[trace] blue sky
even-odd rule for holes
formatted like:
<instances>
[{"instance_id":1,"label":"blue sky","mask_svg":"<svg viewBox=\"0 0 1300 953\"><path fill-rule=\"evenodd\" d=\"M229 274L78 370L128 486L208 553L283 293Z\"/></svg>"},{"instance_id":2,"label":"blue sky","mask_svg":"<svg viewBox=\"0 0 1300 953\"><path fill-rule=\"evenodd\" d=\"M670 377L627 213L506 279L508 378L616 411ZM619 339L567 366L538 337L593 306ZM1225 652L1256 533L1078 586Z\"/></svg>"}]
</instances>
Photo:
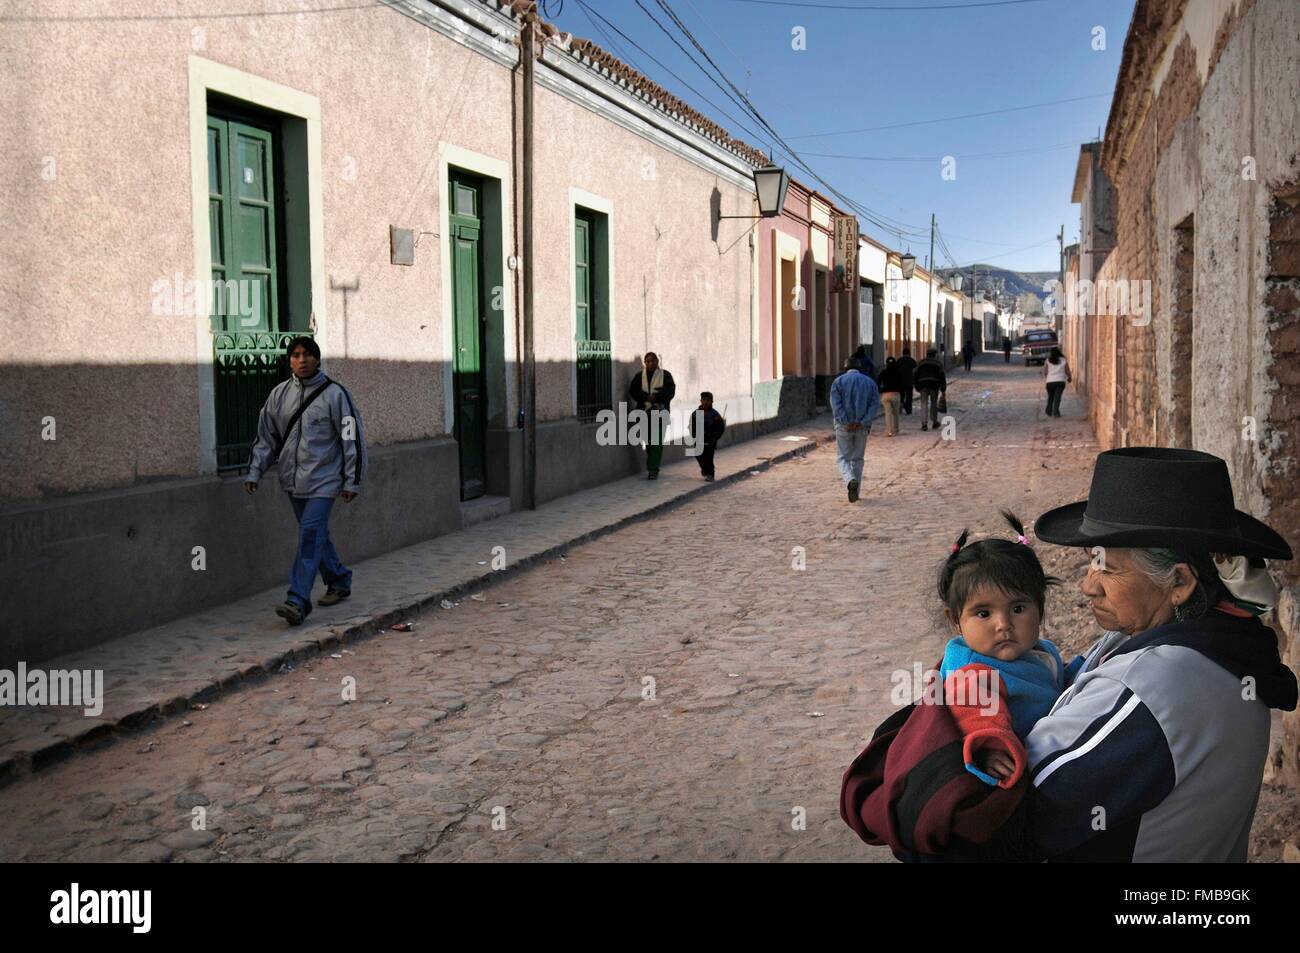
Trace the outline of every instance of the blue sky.
<instances>
[{"instance_id":1,"label":"blue sky","mask_svg":"<svg viewBox=\"0 0 1300 953\"><path fill-rule=\"evenodd\" d=\"M877 217L925 234L904 234L902 241L923 263L929 250L928 228L932 211L958 265L984 261L1019 270L1056 270L1058 258L1056 232L1064 224L1067 245L1078 238L1079 209L1069 202L1079 145L1104 130L1134 0L1030 0L960 9L921 10L924 6L974 4L980 0L791 0L665 0L731 81L738 86L775 130L830 184L868 208ZM635 66L741 138L765 149L770 141L740 127L762 129L701 72L633 0L545 0L544 15L561 28L591 39ZM1047 102L1057 104L988 116L843 135L810 135L944 118ZM639 0L694 55L695 51L654 0ZM894 246L899 236L860 218L863 231ZM944 180L942 157L955 156L955 178ZM818 156L814 153L910 160L876 161ZM1105 49L1094 50L1094 28L1103 27ZM795 27L802 27L806 49L794 50ZM594 11L627 35L626 39L587 11ZM791 168L796 178L814 186L807 172ZM818 9L817 3L864 9ZM947 265L946 255L936 250L937 264Z\"/></svg>"}]
</instances>

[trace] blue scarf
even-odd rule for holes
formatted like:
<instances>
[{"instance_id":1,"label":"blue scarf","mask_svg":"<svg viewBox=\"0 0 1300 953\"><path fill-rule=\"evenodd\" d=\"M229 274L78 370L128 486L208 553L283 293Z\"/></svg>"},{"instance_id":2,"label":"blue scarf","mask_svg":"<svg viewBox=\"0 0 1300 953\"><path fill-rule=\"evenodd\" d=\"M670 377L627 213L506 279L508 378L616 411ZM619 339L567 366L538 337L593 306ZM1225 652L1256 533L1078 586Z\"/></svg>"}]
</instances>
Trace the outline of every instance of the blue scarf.
<instances>
[{"instance_id":1,"label":"blue scarf","mask_svg":"<svg viewBox=\"0 0 1300 953\"><path fill-rule=\"evenodd\" d=\"M940 668L941 679L945 680L950 673L968 664L979 663L998 670L1001 682L1006 686L1014 731L1022 740L1038 720L1047 714L1066 686L1065 667L1056 647L1048 640L1040 639L1033 648L1047 651L1055 660L1056 670L1055 674L1029 651L1016 660L1003 660L980 654L969 647L960 635L949 641Z\"/></svg>"}]
</instances>

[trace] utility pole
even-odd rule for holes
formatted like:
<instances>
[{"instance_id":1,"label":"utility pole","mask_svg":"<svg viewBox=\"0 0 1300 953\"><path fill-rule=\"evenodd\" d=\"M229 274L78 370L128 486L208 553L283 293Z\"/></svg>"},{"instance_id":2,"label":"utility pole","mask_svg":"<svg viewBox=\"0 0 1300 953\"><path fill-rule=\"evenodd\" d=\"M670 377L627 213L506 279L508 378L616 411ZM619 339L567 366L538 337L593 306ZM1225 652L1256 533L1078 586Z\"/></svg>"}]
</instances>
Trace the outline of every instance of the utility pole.
<instances>
[{"instance_id":1,"label":"utility pole","mask_svg":"<svg viewBox=\"0 0 1300 953\"><path fill-rule=\"evenodd\" d=\"M535 33L536 15L535 11L526 15L521 36L521 51L523 66L523 120L522 197L523 211L522 234L523 268L523 355L524 363L523 392L520 396L524 414L524 455L525 477L523 489L524 505L526 509L536 509L536 391L534 333L534 301L535 295L533 261L534 187L533 176L534 136Z\"/></svg>"},{"instance_id":2,"label":"utility pole","mask_svg":"<svg viewBox=\"0 0 1300 953\"><path fill-rule=\"evenodd\" d=\"M1062 223L1058 235L1058 246L1059 250L1058 261L1058 288L1063 287L1065 278L1064 239L1064 224ZM1058 333L1062 332L1063 328L1063 320L1059 312L1053 320L1053 326Z\"/></svg>"},{"instance_id":3,"label":"utility pole","mask_svg":"<svg viewBox=\"0 0 1300 953\"><path fill-rule=\"evenodd\" d=\"M930 240L930 250L928 258L929 277L928 284L927 326L934 316L933 301L934 279L935 272L934 265L934 255L935 233L936 215L932 213ZM936 335L938 329L936 324Z\"/></svg>"}]
</instances>

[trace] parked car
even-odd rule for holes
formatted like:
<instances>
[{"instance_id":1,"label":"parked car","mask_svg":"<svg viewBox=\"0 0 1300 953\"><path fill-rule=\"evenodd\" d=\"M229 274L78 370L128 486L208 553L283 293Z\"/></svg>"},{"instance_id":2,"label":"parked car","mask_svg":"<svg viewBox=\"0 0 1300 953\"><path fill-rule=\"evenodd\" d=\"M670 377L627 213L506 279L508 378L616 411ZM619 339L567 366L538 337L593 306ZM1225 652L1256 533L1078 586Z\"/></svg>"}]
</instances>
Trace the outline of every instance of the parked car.
<instances>
[{"instance_id":1,"label":"parked car","mask_svg":"<svg viewBox=\"0 0 1300 953\"><path fill-rule=\"evenodd\" d=\"M1022 355L1026 366L1033 364L1043 364L1053 348L1059 346L1058 336L1054 330L1048 329L1026 331L1022 339Z\"/></svg>"}]
</instances>

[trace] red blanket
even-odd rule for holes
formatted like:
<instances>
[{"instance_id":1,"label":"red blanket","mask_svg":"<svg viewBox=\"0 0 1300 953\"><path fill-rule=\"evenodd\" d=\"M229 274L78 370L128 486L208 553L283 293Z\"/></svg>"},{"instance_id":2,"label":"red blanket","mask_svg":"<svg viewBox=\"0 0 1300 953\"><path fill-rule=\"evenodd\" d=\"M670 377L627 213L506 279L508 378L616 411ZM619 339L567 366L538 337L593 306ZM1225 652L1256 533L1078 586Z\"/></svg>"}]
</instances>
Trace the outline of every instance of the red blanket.
<instances>
[{"instance_id":1,"label":"red blanket","mask_svg":"<svg viewBox=\"0 0 1300 953\"><path fill-rule=\"evenodd\" d=\"M1028 785L1025 772L1008 788L990 786L965 769L965 738L946 705L918 702L897 711L878 728L869 745L856 757L843 776L840 805L841 818L869 845L887 845L899 860L920 860L922 856L941 857L950 846L985 844L1014 812Z\"/></svg>"}]
</instances>

